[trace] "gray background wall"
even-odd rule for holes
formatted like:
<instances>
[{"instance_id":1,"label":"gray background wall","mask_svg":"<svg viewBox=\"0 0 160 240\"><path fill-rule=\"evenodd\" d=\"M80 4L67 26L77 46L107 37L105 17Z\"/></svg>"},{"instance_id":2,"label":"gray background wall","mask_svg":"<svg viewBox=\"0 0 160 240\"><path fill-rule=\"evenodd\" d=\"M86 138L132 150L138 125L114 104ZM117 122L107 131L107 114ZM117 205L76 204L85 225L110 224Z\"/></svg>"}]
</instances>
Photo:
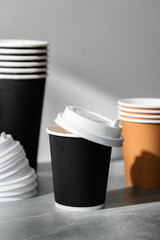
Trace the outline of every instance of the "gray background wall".
<instances>
[{"instance_id":1,"label":"gray background wall","mask_svg":"<svg viewBox=\"0 0 160 240\"><path fill-rule=\"evenodd\" d=\"M49 157L48 137L44 129L49 125L53 124L55 116L69 104L82 106L91 109L112 119L117 118L117 99L127 97L159 97L160 89L160 0L29 0L25 1L19 0L0 0L0 38L21 38L46 40L50 42L50 51L49 76L47 82L41 130L39 156L39 161L49 161ZM113 159L121 155L121 150L113 150Z\"/></svg>"}]
</instances>

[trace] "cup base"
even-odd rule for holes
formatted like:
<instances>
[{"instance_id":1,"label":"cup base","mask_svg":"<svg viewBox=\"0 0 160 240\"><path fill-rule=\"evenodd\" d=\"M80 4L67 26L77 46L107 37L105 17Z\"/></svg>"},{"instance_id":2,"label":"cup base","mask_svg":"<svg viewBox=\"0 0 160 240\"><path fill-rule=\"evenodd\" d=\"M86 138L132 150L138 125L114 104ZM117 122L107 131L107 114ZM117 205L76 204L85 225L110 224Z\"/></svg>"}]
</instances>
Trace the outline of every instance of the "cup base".
<instances>
[{"instance_id":1,"label":"cup base","mask_svg":"<svg viewBox=\"0 0 160 240\"><path fill-rule=\"evenodd\" d=\"M82 212L89 211L93 211L103 209L105 205L105 203L103 204L91 207L74 207L58 204L60 203L55 202L55 207L62 210L69 211Z\"/></svg>"}]
</instances>

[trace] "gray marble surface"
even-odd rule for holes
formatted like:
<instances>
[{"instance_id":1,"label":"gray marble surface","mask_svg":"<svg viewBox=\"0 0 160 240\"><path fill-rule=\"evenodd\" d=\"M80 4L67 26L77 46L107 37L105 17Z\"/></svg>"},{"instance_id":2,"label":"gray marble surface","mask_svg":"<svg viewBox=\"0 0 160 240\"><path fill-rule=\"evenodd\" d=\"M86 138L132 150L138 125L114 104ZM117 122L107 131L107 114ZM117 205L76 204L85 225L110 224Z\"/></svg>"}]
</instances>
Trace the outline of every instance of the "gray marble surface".
<instances>
[{"instance_id":1,"label":"gray marble surface","mask_svg":"<svg viewBox=\"0 0 160 240\"><path fill-rule=\"evenodd\" d=\"M83 239L88 240L114 240L121 239L138 240L143 239L147 240L155 239L160 240L160 189L142 189L130 188L125 185L124 176L124 168L122 160L115 160L111 162L105 209L87 213L77 213L62 211L55 208L54 203L54 198L52 182L51 168L49 163L39 164L38 174L39 194L35 197L21 201L18 201L6 203L0 203L0 240L29 240L33 239L42 240L49 240L53 239L62 240L70 240L74 239L79 240Z\"/></svg>"}]
</instances>

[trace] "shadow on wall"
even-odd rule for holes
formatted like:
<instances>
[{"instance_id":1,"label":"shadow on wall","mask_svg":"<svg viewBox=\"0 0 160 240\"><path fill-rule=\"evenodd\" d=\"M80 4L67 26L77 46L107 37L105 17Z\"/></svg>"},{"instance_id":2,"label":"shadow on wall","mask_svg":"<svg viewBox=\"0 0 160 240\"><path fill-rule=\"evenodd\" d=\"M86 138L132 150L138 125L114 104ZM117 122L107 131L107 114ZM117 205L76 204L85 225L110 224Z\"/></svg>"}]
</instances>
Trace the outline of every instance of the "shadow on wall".
<instances>
[{"instance_id":1,"label":"shadow on wall","mask_svg":"<svg viewBox=\"0 0 160 240\"><path fill-rule=\"evenodd\" d=\"M141 155L136 158L131 170L131 178L134 186L140 186L148 188L159 188L160 186L160 157L157 156L149 152L145 152L144 150Z\"/></svg>"}]
</instances>

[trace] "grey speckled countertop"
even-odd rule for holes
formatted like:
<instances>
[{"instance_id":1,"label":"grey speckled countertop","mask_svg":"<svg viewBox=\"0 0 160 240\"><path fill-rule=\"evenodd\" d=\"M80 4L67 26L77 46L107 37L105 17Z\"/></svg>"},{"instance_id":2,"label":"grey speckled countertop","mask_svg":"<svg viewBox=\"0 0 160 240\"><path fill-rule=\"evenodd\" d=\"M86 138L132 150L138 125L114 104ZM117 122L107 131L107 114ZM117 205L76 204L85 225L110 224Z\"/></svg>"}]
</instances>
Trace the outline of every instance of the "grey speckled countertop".
<instances>
[{"instance_id":1,"label":"grey speckled countertop","mask_svg":"<svg viewBox=\"0 0 160 240\"><path fill-rule=\"evenodd\" d=\"M119 239L136 240L160 239L160 189L142 189L130 188L125 185L124 178L124 171L123 160L111 162L106 201L106 205L105 209L93 212L85 213L72 213L55 209L54 204L54 198L51 173L51 168L49 163L39 164L38 174L39 192L38 196L33 198L20 201L5 203L0 203L0 240L27 240L31 239L44 240L49 240L53 239L62 240L70 240L74 239L79 240L85 239L86 240L115 240Z\"/></svg>"}]
</instances>

